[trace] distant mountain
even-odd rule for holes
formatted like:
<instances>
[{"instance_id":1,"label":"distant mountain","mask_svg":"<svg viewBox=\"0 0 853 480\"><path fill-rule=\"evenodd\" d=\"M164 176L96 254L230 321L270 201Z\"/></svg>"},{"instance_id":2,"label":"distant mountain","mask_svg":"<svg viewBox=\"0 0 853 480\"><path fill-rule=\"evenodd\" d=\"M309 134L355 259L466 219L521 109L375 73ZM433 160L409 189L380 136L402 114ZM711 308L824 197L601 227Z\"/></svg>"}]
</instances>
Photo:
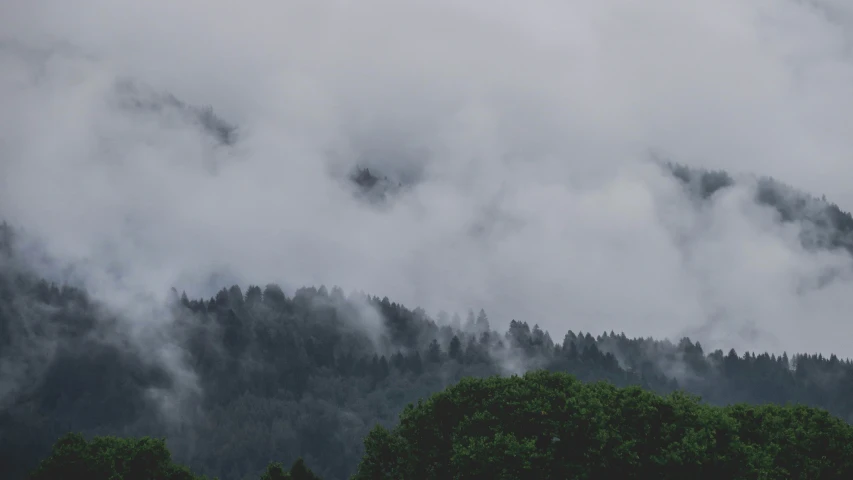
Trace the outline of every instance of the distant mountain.
<instances>
[{"instance_id":1,"label":"distant mountain","mask_svg":"<svg viewBox=\"0 0 853 480\"><path fill-rule=\"evenodd\" d=\"M355 188L355 195L360 199L374 205L384 205L402 192L409 185L405 185L400 181L394 182L386 176L375 174L367 167L356 166L351 172L348 178L351 183Z\"/></svg>"},{"instance_id":2,"label":"distant mountain","mask_svg":"<svg viewBox=\"0 0 853 480\"><path fill-rule=\"evenodd\" d=\"M750 181L756 183L755 200L760 204L774 208L778 213L781 222L797 222L806 227L801 235L802 244L809 248L842 248L853 254L853 215L842 210L836 204L828 202L825 197L817 198L769 177L744 177L741 181ZM698 169L671 163L665 163L664 168L683 184L687 192L694 198L706 201L719 192L736 185L736 180L728 172Z\"/></svg>"},{"instance_id":3,"label":"distant mountain","mask_svg":"<svg viewBox=\"0 0 853 480\"><path fill-rule=\"evenodd\" d=\"M159 92L130 80L122 80L117 83L115 92L119 101L119 106L138 113L149 113L163 115L174 115L189 124L194 126L217 141L221 145L230 146L236 144L238 127L225 120L214 112L212 107L208 106L202 107L190 105L168 92Z\"/></svg>"}]
</instances>

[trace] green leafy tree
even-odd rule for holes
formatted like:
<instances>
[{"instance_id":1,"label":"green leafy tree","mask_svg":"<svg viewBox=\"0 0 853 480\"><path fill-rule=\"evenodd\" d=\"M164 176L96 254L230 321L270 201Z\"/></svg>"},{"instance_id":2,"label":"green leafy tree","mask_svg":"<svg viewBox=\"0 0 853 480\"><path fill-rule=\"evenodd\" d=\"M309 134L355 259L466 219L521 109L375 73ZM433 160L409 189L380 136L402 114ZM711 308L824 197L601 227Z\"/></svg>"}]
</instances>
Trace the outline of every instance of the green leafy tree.
<instances>
[{"instance_id":1,"label":"green leafy tree","mask_svg":"<svg viewBox=\"0 0 853 480\"><path fill-rule=\"evenodd\" d=\"M294 463L291 468L289 474L291 480L321 480L320 477L313 473L305 464L302 458L298 458Z\"/></svg>"},{"instance_id":2,"label":"green leafy tree","mask_svg":"<svg viewBox=\"0 0 853 480\"><path fill-rule=\"evenodd\" d=\"M680 393L660 396L636 387L620 388L601 382L587 385L566 374L539 371L520 376L467 380L406 408L394 430L374 429L365 441L365 454L354 480L411 478L434 479L596 479L600 478L719 479L853 478L853 427L823 411L803 406L748 406L714 407L700 403L699 398Z\"/></svg>"},{"instance_id":3,"label":"green leafy tree","mask_svg":"<svg viewBox=\"0 0 853 480\"><path fill-rule=\"evenodd\" d=\"M164 440L145 437L139 438L96 437L89 441L79 434L72 433L64 436L56 442L51 453L30 476L30 480L60 480L75 479L98 480L195 480L203 478L193 474L185 467L173 463L170 452L166 447Z\"/></svg>"},{"instance_id":4,"label":"green leafy tree","mask_svg":"<svg viewBox=\"0 0 853 480\"><path fill-rule=\"evenodd\" d=\"M266 470L259 479L262 480L286 480L290 479L289 472L286 472L282 464L278 462L274 462L269 464Z\"/></svg>"}]
</instances>

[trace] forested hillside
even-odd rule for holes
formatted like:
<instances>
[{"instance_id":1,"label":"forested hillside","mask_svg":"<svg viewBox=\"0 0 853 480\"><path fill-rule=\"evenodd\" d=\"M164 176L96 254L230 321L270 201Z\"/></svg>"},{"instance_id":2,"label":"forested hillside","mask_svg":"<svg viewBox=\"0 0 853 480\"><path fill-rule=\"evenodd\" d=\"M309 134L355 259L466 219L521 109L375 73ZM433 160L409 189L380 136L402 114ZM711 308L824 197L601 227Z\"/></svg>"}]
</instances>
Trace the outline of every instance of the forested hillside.
<instances>
[{"instance_id":1,"label":"forested hillside","mask_svg":"<svg viewBox=\"0 0 853 480\"><path fill-rule=\"evenodd\" d=\"M0 50L0 480L513 480L647 478L702 480L853 480L853 189L853 0L584 2L356 1L176 2L172 0L1 1Z\"/></svg>"},{"instance_id":2,"label":"forested hillside","mask_svg":"<svg viewBox=\"0 0 853 480\"><path fill-rule=\"evenodd\" d=\"M663 397L636 387L618 388L606 382L584 383L566 374L539 371L509 378L494 376L484 379L466 378L453 386L405 408L393 430L378 425L365 437L365 453L352 480L445 479L599 479L614 478L639 479L726 478L731 480L809 478L846 479L853 475L853 427L823 410L802 406L752 406L741 404L719 408L701 404L697 398L677 392ZM174 462L163 439L98 437L88 440L78 434L69 434L56 441L50 454L31 475L29 480L63 480L67 478L86 478L90 480L141 479L178 480L205 480L186 467ZM288 470L279 462L270 462L259 480L321 480L299 457Z\"/></svg>"},{"instance_id":3,"label":"forested hillside","mask_svg":"<svg viewBox=\"0 0 853 480\"><path fill-rule=\"evenodd\" d=\"M662 395L682 389L713 405L801 403L824 408L849 423L853 416L853 362L832 355L705 350L698 341L630 338L619 332L575 332L569 318L564 332L544 332L533 319L514 319L506 330L494 329L484 309L432 315L385 298L323 286L303 288L289 295L276 285L230 286L207 298L189 298L177 290L157 321L134 330L116 313L78 288L53 284L32 273L16 253L15 230L4 224L0 230L3 254L0 299L0 477L21 478L47 456L54 441L65 434L165 437L176 460L200 474L228 479L257 478L273 460L289 465L301 457L322 479L344 479L354 472L364 452L363 441L376 424L392 428L404 406L468 377L514 374L536 369L570 373L585 383L602 379L617 386L637 385ZM771 194L759 187L762 202L778 210L782 221L807 221L833 234L814 248L850 247L851 217L833 205L807 196ZM704 199L733 182L726 174L694 172L678 167L672 171Z\"/></svg>"}]
</instances>

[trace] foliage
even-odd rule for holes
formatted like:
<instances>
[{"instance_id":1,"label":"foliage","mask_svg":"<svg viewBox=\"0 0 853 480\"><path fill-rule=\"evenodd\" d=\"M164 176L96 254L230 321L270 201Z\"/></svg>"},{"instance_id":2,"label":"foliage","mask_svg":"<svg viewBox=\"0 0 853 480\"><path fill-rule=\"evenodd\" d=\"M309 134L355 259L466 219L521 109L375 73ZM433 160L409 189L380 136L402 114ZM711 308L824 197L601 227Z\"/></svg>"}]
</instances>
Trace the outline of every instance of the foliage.
<instances>
[{"instance_id":1,"label":"foliage","mask_svg":"<svg viewBox=\"0 0 853 480\"><path fill-rule=\"evenodd\" d=\"M743 404L721 407L705 405L697 398L677 391L663 397L636 387L619 388L605 382L584 383L567 374L538 371L512 377L467 378L441 392L407 406L393 430L376 425L364 440L366 451L352 480L441 479L595 479L614 478L637 479L770 479L809 478L844 479L853 476L853 427L822 410L803 406L751 406ZM96 437L89 441L79 434L67 434L54 444L52 452L30 476L28 480L57 480L76 477L91 480L203 480L185 467L174 463L163 439ZM279 462L269 463L260 480L320 480L299 457L288 471Z\"/></svg>"},{"instance_id":2,"label":"foliage","mask_svg":"<svg viewBox=\"0 0 853 480\"><path fill-rule=\"evenodd\" d=\"M266 471L261 475L260 480L319 480L321 479L305 466L303 459L299 458L294 463L289 471L285 471L281 463L275 462L269 464Z\"/></svg>"},{"instance_id":3,"label":"foliage","mask_svg":"<svg viewBox=\"0 0 853 480\"><path fill-rule=\"evenodd\" d=\"M81 434L69 433L60 438L54 445L51 454L29 475L29 480L63 480L72 479L101 480L206 480L207 477L195 475L186 467L173 463L164 439L141 438L95 437L88 442ZM295 461L290 470L285 470L280 463L270 463L265 472L261 475L260 480L321 480L305 464L300 457Z\"/></svg>"},{"instance_id":4,"label":"foliage","mask_svg":"<svg viewBox=\"0 0 853 480\"><path fill-rule=\"evenodd\" d=\"M0 330L13 332L0 352L0 362L33 358L26 375L0 412L0 478L19 479L49 453L51 442L68 431L78 431L87 436L106 435L167 437L176 459L202 474L228 479L257 479L272 460L291 462L302 456L323 479L347 479L365 452L364 440L383 435L374 426L391 427L406 404L424 398L466 377L485 377L539 368L572 374L585 383L606 380L616 386L636 385L663 395L681 389L699 395L709 404L750 403L798 403L822 407L843 419L853 419L853 364L836 356L705 352L700 344L685 338L678 343L631 338L611 332L599 335L569 331L558 344L539 328L514 320L505 334L499 334L475 318L456 327L440 325L421 312L376 297L344 296L338 289L308 288L286 297L275 285L264 288L258 299L256 289L226 289L210 300L175 300L170 342L184 354L182 360L198 381L202 396L185 400L189 412L178 426L163 417L160 404L150 392L169 392L178 387L169 369L132 348L96 341L117 326L81 291L20 278L10 293L12 301L0 301ZM363 304L382 313L385 333L377 339L354 327L362 321L357 313ZM47 341L59 346L48 357L34 356ZM528 449L519 438L501 437L493 441ZM5 283L0 279L0 300ZM18 321L29 321L25 330Z\"/></svg>"},{"instance_id":5,"label":"foliage","mask_svg":"<svg viewBox=\"0 0 853 480\"><path fill-rule=\"evenodd\" d=\"M92 480L198 480L203 478L195 475L186 468L172 462L171 455L163 439L138 438L97 437L87 442L82 435L73 433L64 436L57 441L50 456L42 462L30 476L30 480L63 480L73 478Z\"/></svg>"},{"instance_id":6,"label":"foliage","mask_svg":"<svg viewBox=\"0 0 853 480\"><path fill-rule=\"evenodd\" d=\"M713 407L700 403L697 398L680 393L659 396L636 387L618 388L603 382L585 384L566 374L539 371L509 378L465 379L459 384L405 409L398 425L390 431L378 426L366 439L366 453L353 480L369 480L408 478L433 479L592 479L603 478L718 479L853 478L853 428L824 411L802 406L746 406Z\"/></svg>"}]
</instances>

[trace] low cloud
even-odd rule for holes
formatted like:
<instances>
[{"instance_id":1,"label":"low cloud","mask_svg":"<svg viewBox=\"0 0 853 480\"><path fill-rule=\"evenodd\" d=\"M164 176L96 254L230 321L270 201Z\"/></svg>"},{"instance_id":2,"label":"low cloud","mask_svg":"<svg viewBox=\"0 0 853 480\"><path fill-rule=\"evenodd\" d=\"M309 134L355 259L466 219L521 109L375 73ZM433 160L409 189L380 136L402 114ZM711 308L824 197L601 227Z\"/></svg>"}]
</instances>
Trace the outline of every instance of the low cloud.
<instances>
[{"instance_id":1,"label":"low cloud","mask_svg":"<svg viewBox=\"0 0 853 480\"><path fill-rule=\"evenodd\" d=\"M800 223L781 223L775 210L755 202L756 183L745 180L697 204L678 181L649 159L653 150L683 164L772 176L853 209L846 178L853 174L853 81L851 7L840 1L681 2L657 0L639 7L627 1L490 3L362 1L313 2L151 2L37 0L10 4L14 14L0 18L0 105L0 215L38 240L57 263L49 269L55 275L69 265L94 296L136 324L153 321L149 309L164 302L171 286L208 297L225 284L340 285L347 291L361 290L433 312L485 307L494 327L503 328L513 319L536 323L559 339L567 329L671 337L689 333L708 347L834 352L849 356L850 256L846 252L804 248ZM358 200L344 178L359 165L406 186L380 209Z\"/></svg>"}]
</instances>

